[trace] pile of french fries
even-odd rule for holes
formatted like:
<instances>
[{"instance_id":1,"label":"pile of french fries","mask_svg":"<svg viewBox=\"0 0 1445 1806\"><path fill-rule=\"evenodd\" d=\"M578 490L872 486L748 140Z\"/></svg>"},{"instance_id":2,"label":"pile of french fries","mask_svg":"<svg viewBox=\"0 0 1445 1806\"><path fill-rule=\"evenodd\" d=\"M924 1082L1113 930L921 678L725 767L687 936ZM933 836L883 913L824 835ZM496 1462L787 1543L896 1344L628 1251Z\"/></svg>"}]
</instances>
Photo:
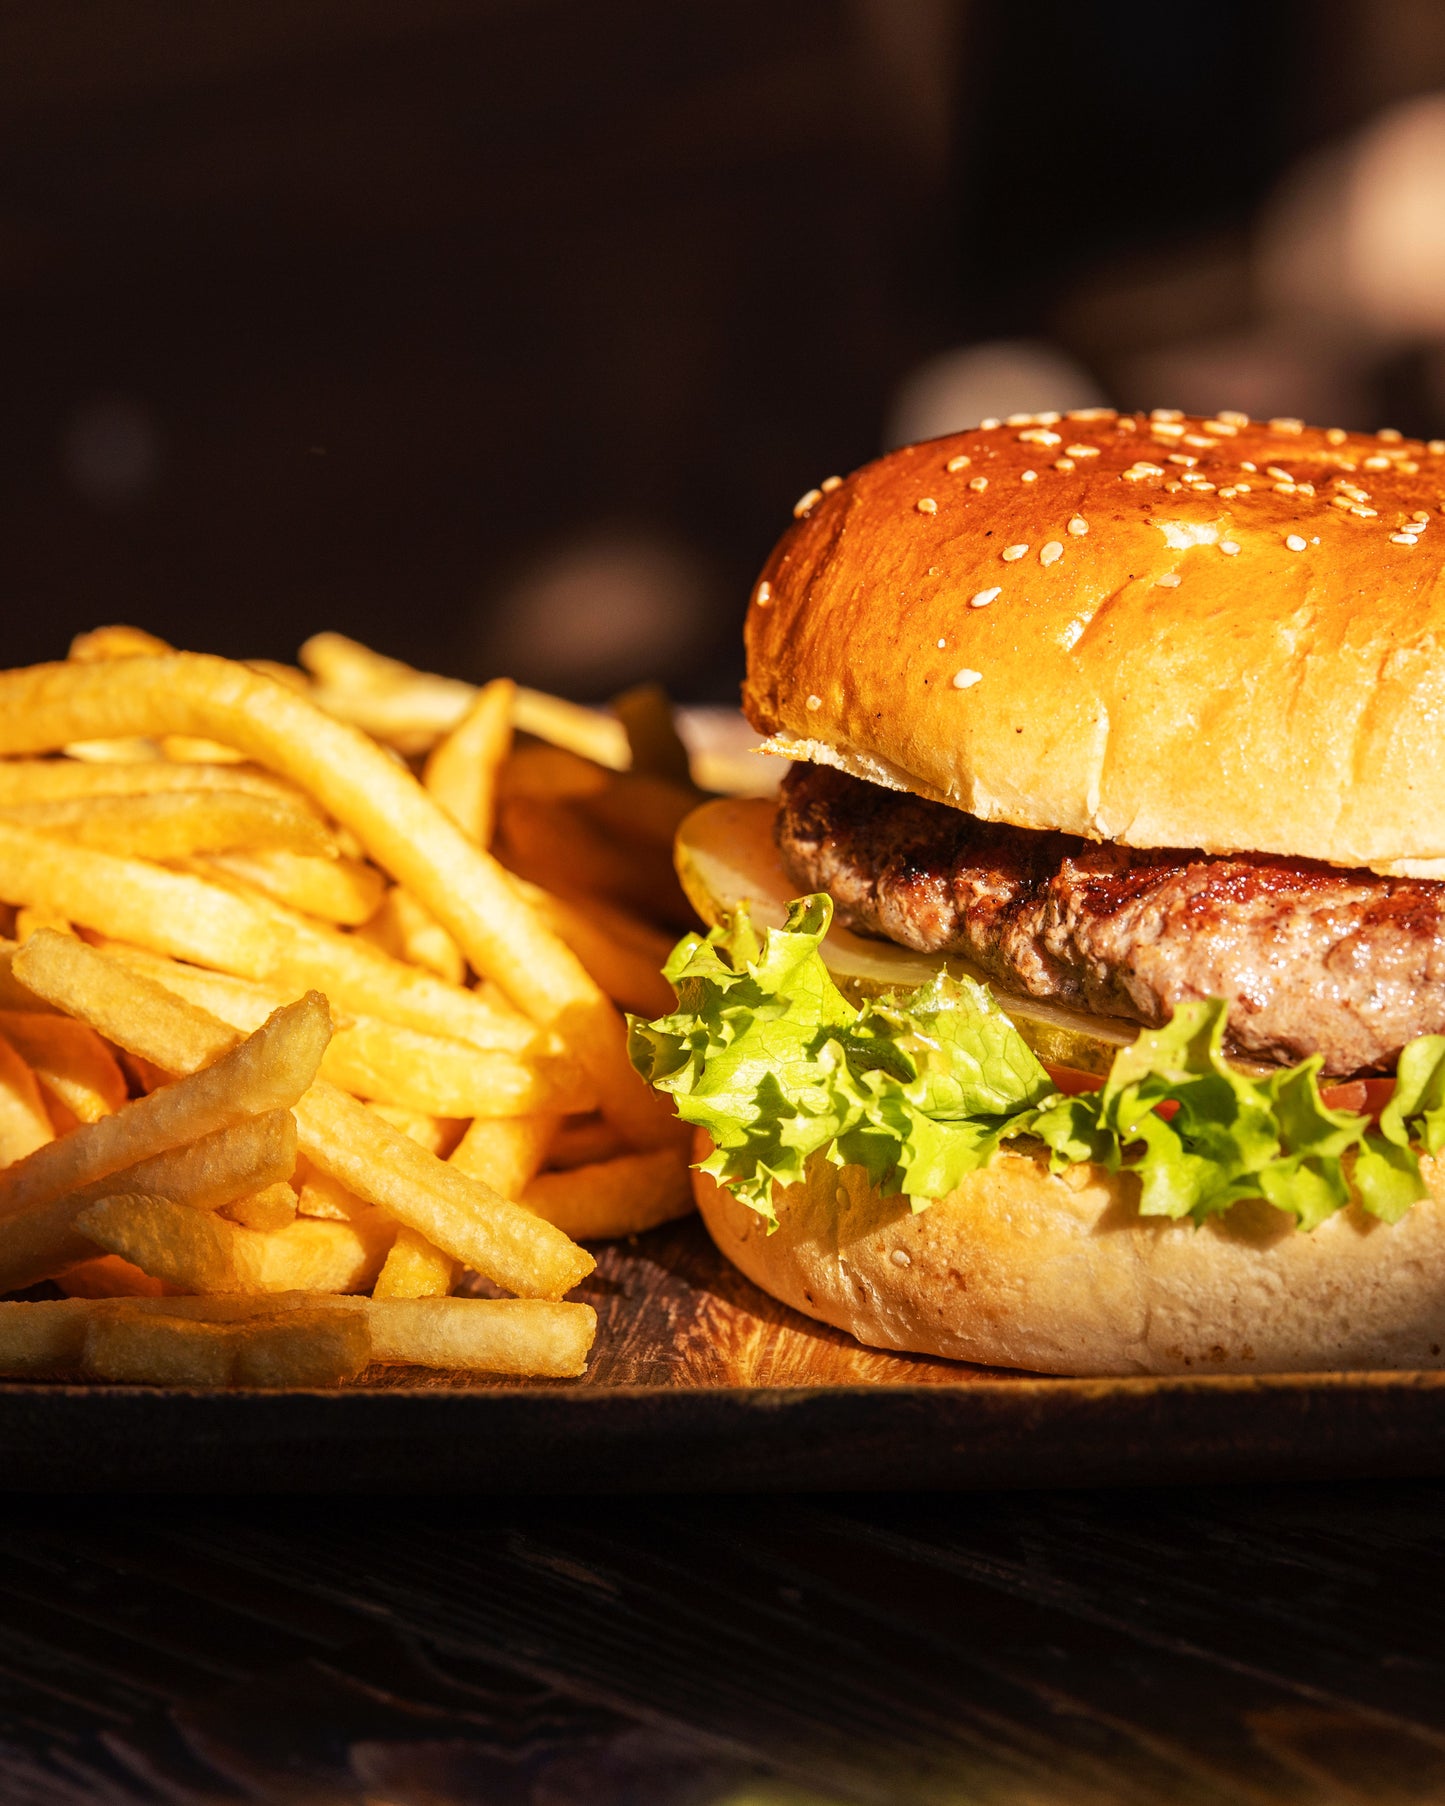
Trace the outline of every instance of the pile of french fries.
<instances>
[{"instance_id":1,"label":"pile of french fries","mask_svg":"<svg viewBox=\"0 0 1445 1806\"><path fill-rule=\"evenodd\" d=\"M690 1209L686 1146L678 1126L627 1065L620 1007L658 1014L672 1001L658 970L687 914L668 859L673 828L697 797L664 697L641 689L601 714L498 680L479 688L418 672L334 634L309 640L296 668L177 652L135 628L105 628L79 638L66 662L0 673L0 1296L0 1373L201 1386L334 1386L379 1362L465 1373L574 1377L585 1371L596 1314L566 1297L595 1264L579 1242L640 1232Z\"/></svg>"}]
</instances>

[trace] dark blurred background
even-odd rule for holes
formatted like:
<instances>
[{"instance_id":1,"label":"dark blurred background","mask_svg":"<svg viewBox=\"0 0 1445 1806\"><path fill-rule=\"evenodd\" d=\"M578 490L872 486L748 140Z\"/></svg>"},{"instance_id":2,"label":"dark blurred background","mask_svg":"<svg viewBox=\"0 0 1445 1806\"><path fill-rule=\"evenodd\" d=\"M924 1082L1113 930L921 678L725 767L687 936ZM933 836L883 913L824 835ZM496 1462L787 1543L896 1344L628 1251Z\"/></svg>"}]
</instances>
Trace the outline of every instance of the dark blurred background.
<instances>
[{"instance_id":1,"label":"dark blurred background","mask_svg":"<svg viewBox=\"0 0 1445 1806\"><path fill-rule=\"evenodd\" d=\"M1012 410L1107 401L1302 414L1326 424L1445 431L1445 99L1445 6L1438 0L1223 0L1187 8L1143 0L606 0L91 0L18 0L0 12L0 661L58 656L76 628L124 618L191 647L286 657L312 629L332 625L411 660L474 678L499 669L588 698L652 676L695 698L729 698L741 669L736 637L750 581L800 491L896 442Z\"/></svg>"}]
</instances>

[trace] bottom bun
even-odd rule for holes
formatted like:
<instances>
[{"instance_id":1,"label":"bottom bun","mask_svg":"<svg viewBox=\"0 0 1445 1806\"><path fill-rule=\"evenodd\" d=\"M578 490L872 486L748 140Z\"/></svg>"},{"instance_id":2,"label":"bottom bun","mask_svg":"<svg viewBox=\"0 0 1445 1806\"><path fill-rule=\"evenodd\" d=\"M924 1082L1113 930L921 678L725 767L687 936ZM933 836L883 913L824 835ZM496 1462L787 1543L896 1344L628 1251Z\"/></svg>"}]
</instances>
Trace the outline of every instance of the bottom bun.
<instances>
[{"instance_id":1,"label":"bottom bun","mask_svg":"<svg viewBox=\"0 0 1445 1806\"><path fill-rule=\"evenodd\" d=\"M702 1172L693 1173L698 1206L717 1247L771 1296L872 1346L1047 1373L1087 1376L1214 1370L1281 1371L1436 1368L1445 1363L1445 1162L1421 1159L1430 1194L1391 1227L1351 1206L1308 1234L1262 1201L1241 1205L1204 1225L1138 1216L1133 1178L1082 1165L1051 1175L1044 1159L1006 1152L917 1215L902 1197L880 1198L860 1168L838 1168L816 1156L803 1183L777 1191L777 1231ZM700 1133L694 1158L704 1159L712 1146Z\"/></svg>"}]
</instances>

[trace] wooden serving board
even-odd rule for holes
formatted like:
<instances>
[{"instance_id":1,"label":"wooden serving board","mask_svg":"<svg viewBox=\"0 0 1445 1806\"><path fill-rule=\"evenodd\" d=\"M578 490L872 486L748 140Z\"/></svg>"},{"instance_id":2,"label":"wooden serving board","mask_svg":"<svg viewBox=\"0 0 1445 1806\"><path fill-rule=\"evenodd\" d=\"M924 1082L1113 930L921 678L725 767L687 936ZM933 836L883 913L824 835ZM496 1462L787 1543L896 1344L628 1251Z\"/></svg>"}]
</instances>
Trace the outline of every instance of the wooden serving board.
<instances>
[{"instance_id":1,"label":"wooden serving board","mask_svg":"<svg viewBox=\"0 0 1445 1806\"><path fill-rule=\"evenodd\" d=\"M588 1374L578 1382L490 1382L377 1367L342 1392L222 1393L117 1386L16 1384L0 1385L0 1489L13 1492L119 1490L143 1492L548 1492L981 1488L1445 1473L1445 1373L1098 1379L1043 1378L871 1350L768 1299L717 1254L696 1218L600 1250L598 1269L578 1295L599 1310L597 1348Z\"/></svg>"}]
</instances>

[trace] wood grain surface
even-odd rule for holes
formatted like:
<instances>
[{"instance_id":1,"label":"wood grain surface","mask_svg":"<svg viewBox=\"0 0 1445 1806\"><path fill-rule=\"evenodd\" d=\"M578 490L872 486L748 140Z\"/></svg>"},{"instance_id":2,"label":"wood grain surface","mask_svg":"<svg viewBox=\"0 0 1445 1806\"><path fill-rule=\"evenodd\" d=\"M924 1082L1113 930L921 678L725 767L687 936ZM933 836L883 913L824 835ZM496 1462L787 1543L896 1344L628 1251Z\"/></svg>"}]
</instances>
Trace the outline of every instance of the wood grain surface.
<instances>
[{"instance_id":1,"label":"wood grain surface","mask_svg":"<svg viewBox=\"0 0 1445 1806\"><path fill-rule=\"evenodd\" d=\"M1445 1473L1445 1374L1239 1376L1058 1380L878 1353L773 1303L719 1257L695 1220L604 1249L584 1292L600 1311L596 1358L581 1382L467 1382L458 1376L374 1367L359 1385L333 1392L213 1393L141 1387L39 1384L0 1385L0 1492L123 1490L167 1494L363 1491L465 1493L984 1488Z\"/></svg>"},{"instance_id":2,"label":"wood grain surface","mask_svg":"<svg viewBox=\"0 0 1445 1806\"><path fill-rule=\"evenodd\" d=\"M394 1503L357 1499L192 1504L49 1501L0 1509L0 1798L26 1806L281 1802L288 1806L866 1806L1391 1806L1445 1799L1445 1484L938 1497Z\"/></svg>"}]
</instances>

